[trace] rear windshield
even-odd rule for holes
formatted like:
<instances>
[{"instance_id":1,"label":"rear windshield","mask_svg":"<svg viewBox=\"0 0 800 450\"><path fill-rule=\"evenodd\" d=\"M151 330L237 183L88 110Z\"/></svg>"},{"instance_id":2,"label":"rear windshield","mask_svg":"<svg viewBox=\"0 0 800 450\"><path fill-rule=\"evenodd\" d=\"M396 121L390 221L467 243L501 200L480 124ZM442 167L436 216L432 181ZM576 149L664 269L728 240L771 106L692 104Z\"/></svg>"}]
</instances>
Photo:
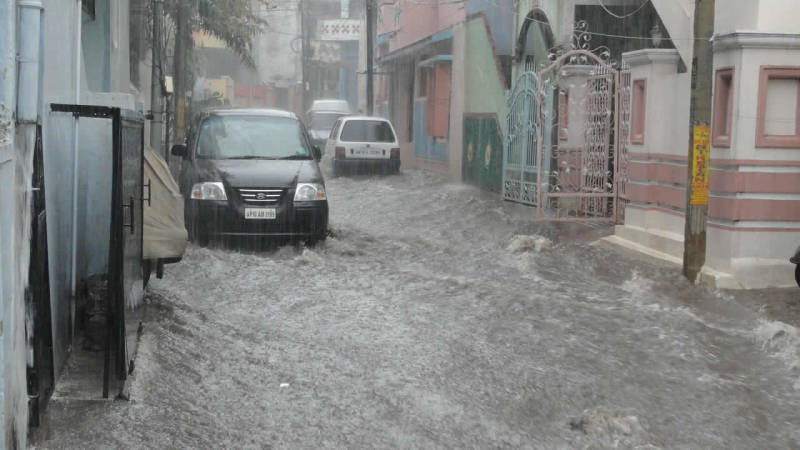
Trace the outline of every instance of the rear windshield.
<instances>
[{"instance_id":1,"label":"rear windshield","mask_svg":"<svg viewBox=\"0 0 800 450\"><path fill-rule=\"evenodd\" d=\"M317 131L322 131L329 132L332 128L334 124L344 114L332 113L312 113L310 116L309 125L309 129Z\"/></svg>"},{"instance_id":2,"label":"rear windshield","mask_svg":"<svg viewBox=\"0 0 800 450\"><path fill-rule=\"evenodd\" d=\"M395 137L389 124L385 121L373 120L350 120L345 123L341 133L340 140L347 142L383 142L390 143L395 141Z\"/></svg>"}]
</instances>

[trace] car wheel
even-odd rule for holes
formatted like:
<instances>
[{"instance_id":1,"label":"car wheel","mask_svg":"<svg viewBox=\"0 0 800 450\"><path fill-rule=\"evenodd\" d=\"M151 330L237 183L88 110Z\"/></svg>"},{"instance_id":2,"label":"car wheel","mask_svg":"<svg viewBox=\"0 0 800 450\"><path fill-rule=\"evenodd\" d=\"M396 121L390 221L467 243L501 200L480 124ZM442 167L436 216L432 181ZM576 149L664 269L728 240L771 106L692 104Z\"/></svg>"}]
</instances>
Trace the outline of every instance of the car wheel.
<instances>
[{"instance_id":1,"label":"car wheel","mask_svg":"<svg viewBox=\"0 0 800 450\"><path fill-rule=\"evenodd\" d=\"M152 264L150 260L144 259L142 262L142 273L143 287L147 287L152 271Z\"/></svg>"},{"instance_id":2,"label":"car wheel","mask_svg":"<svg viewBox=\"0 0 800 450\"><path fill-rule=\"evenodd\" d=\"M800 264L798 264L797 266L796 264L795 277L796 281L799 287L800 285Z\"/></svg>"},{"instance_id":3,"label":"car wheel","mask_svg":"<svg viewBox=\"0 0 800 450\"><path fill-rule=\"evenodd\" d=\"M199 246L207 246L209 243L209 238L207 234L202 232L197 225L192 225L189 229L189 241Z\"/></svg>"}]
</instances>

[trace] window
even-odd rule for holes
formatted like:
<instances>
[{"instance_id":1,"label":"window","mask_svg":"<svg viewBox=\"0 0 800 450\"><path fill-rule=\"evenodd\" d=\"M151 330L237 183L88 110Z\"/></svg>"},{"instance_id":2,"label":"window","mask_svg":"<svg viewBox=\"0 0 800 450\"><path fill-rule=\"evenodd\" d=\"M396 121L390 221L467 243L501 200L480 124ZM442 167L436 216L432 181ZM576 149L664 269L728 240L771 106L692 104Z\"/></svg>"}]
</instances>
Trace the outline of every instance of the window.
<instances>
[{"instance_id":1,"label":"window","mask_svg":"<svg viewBox=\"0 0 800 450\"><path fill-rule=\"evenodd\" d=\"M558 109L559 135L559 140L568 140L568 125L569 103L569 94L568 90L559 90Z\"/></svg>"},{"instance_id":2,"label":"window","mask_svg":"<svg viewBox=\"0 0 800 450\"><path fill-rule=\"evenodd\" d=\"M730 147L733 106L733 68L717 69L714 86L714 98L712 128L712 145L719 147Z\"/></svg>"},{"instance_id":3,"label":"window","mask_svg":"<svg viewBox=\"0 0 800 450\"><path fill-rule=\"evenodd\" d=\"M82 8L84 13L87 14L92 21L96 19L96 13L95 0L84 0L82 3Z\"/></svg>"},{"instance_id":4,"label":"window","mask_svg":"<svg viewBox=\"0 0 800 450\"><path fill-rule=\"evenodd\" d=\"M646 79L633 80L631 120L631 143L638 144L644 144L645 121L646 113Z\"/></svg>"},{"instance_id":5,"label":"window","mask_svg":"<svg viewBox=\"0 0 800 450\"><path fill-rule=\"evenodd\" d=\"M757 116L756 147L800 148L800 66L791 67L779 66L762 66L760 76Z\"/></svg>"},{"instance_id":6,"label":"window","mask_svg":"<svg viewBox=\"0 0 800 450\"><path fill-rule=\"evenodd\" d=\"M417 97L427 97L429 90L429 85L430 81L429 70L428 68L419 68L419 75L418 92Z\"/></svg>"},{"instance_id":7,"label":"window","mask_svg":"<svg viewBox=\"0 0 800 450\"><path fill-rule=\"evenodd\" d=\"M330 132L329 139L331 139L335 140L338 132L338 130L341 124L341 119L337 120Z\"/></svg>"},{"instance_id":8,"label":"window","mask_svg":"<svg viewBox=\"0 0 800 450\"><path fill-rule=\"evenodd\" d=\"M344 142L372 142L391 143L395 142L395 137L390 125L387 122L378 120L349 120L344 125L341 133L340 140Z\"/></svg>"},{"instance_id":9,"label":"window","mask_svg":"<svg viewBox=\"0 0 800 450\"><path fill-rule=\"evenodd\" d=\"M428 78L428 82L429 86L427 98L426 125L426 131L428 136L445 138L448 136L449 126L450 93L451 83L451 67L449 63L444 64L437 64Z\"/></svg>"}]
</instances>

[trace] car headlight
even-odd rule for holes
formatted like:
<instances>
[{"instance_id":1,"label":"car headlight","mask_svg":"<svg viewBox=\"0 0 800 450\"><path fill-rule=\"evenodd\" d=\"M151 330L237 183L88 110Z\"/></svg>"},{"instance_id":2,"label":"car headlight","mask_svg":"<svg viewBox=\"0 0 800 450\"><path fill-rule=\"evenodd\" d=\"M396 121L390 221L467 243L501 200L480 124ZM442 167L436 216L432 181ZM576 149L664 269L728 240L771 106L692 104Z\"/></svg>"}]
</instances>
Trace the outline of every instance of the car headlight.
<instances>
[{"instance_id":1,"label":"car headlight","mask_svg":"<svg viewBox=\"0 0 800 450\"><path fill-rule=\"evenodd\" d=\"M325 189L323 185L318 183L299 183L296 188L294 199L295 202L302 201L318 201L327 199Z\"/></svg>"},{"instance_id":2,"label":"car headlight","mask_svg":"<svg viewBox=\"0 0 800 450\"><path fill-rule=\"evenodd\" d=\"M199 200L227 200L227 198L223 184L220 182L203 182L194 184L191 193L191 198Z\"/></svg>"}]
</instances>

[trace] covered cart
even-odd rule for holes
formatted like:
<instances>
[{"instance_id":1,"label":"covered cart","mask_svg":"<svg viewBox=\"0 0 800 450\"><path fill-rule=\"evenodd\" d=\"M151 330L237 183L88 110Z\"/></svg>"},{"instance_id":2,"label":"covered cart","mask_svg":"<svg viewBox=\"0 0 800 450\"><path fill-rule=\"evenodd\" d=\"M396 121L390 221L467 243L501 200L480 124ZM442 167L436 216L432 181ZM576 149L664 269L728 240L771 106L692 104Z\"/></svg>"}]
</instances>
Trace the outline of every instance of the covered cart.
<instances>
[{"instance_id":1,"label":"covered cart","mask_svg":"<svg viewBox=\"0 0 800 450\"><path fill-rule=\"evenodd\" d=\"M149 201L144 201L143 214L143 273L145 285L148 280L151 272L155 269L158 278L163 277L163 265L180 261L188 243L188 236L184 221L184 200L166 162L150 146L145 146L144 153L144 186L149 188Z\"/></svg>"}]
</instances>

